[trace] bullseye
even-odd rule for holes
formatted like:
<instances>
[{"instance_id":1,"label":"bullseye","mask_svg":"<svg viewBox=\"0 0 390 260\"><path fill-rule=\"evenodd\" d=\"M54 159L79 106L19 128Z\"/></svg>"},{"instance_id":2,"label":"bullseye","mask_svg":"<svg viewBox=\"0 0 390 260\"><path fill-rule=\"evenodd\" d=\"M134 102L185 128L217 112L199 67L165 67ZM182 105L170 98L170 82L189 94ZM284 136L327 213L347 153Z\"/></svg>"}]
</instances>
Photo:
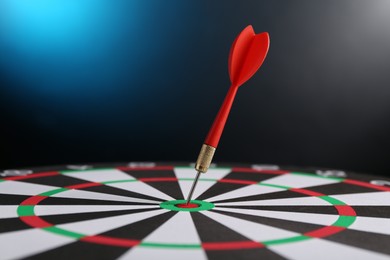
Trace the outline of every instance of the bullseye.
<instances>
[{"instance_id":1,"label":"bullseye","mask_svg":"<svg viewBox=\"0 0 390 260\"><path fill-rule=\"evenodd\" d=\"M191 202L187 204L185 200L172 200L170 201L166 201L161 203L160 206L161 208L174 211L185 211L194 212L206 210L210 210L210 209L214 208L214 204L206 201L198 200L191 200Z\"/></svg>"},{"instance_id":2,"label":"bullseye","mask_svg":"<svg viewBox=\"0 0 390 260\"><path fill-rule=\"evenodd\" d=\"M185 203L180 203L182 204L177 204L176 207L183 208L197 208L201 205L194 203L187 203L189 204Z\"/></svg>"}]
</instances>

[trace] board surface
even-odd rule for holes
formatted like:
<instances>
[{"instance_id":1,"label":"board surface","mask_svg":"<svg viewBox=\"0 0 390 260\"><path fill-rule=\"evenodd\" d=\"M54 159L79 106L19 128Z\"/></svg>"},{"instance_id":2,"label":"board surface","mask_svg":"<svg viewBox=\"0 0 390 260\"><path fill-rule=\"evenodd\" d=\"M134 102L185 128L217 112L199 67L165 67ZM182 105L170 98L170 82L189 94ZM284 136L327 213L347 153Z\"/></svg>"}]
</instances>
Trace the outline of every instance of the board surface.
<instances>
[{"instance_id":1,"label":"board surface","mask_svg":"<svg viewBox=\"0 0 390 260\"><path fill-rule=\"evenodd\" d=\"M218 165L201 176L193 197L199 207L187 209L176 207L188 193L196 173L189 164L131 163L127 164L55 166L37 169L0 171L0 245L1 259L183 259L360 259L390 259L390 180L382 177L313 169L280 169L276 166L264 165Z\"/></svg>"}]
</instances>

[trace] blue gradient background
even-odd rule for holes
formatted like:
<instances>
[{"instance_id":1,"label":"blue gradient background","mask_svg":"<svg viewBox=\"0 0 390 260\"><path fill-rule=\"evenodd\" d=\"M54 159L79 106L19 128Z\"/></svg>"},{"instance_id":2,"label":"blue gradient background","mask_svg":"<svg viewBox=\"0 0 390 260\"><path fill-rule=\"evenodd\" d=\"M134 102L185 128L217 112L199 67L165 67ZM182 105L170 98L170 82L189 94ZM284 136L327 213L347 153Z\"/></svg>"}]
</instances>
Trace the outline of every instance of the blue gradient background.
<instances>
[{"instance_id":1,"label":"blue gradient background","mask_svg":"<svg viewBox=\"0 0 390 260\"><path fill-rule=\"evenodd\" d=\"M228 87L227 58L231 42L247 24L252 24L257 32L268 31L271 36L271 48L268 58L258 73L240 90L216 157L216 161L284 164L335 168L384 174L389 173L390 143L390 77L388 71L390 67L390 4L385 0L361 1L316 1L302 0L291 3L283 1L244 1L70 0L1 0L0 5L0 67L1 151L0 168L20 167L51 164L114 161L131 161L194 160Z\"/></svg>"}]
</instances>

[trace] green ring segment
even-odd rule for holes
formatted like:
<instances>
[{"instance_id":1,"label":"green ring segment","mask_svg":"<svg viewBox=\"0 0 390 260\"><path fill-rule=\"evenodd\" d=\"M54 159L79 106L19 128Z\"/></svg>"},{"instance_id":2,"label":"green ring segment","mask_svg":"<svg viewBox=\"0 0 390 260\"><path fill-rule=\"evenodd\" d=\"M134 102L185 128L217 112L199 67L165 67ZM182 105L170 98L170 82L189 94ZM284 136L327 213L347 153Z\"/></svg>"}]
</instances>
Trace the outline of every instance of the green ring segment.
<instances>
[{"instance_id":1,"label":"green ring segment","mask_svg":"<svg viewBox=\"0 0 390 260\"><path fill-rule=\"evenodd\" d=\"M184 200L173 200L169 201L166 201L161 203L160 206L161 208L174 211L178 211L195 212L205 210L209 210L215 207L214 204L206 201L196 200L191 200L191 203L194 203L199 205L199 207L195 208L182 208L175 206L178 204L184 204L188 201Z\"/></svg>"}]
</instances>

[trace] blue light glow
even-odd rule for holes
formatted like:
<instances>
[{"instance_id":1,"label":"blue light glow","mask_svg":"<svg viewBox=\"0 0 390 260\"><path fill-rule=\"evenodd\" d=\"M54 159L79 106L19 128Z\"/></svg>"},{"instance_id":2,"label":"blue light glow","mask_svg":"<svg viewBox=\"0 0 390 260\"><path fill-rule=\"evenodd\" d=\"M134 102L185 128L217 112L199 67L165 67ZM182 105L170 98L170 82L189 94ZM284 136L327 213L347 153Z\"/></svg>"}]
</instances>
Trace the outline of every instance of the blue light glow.
<instances>
[{"instance_id":1,"label":"blue light glow","mask_svg":"<svg viewBox=\"0 0 390 260\"><path fill-rule=\"evenodd\" d=\"M46 130L58 133L60 126L67 123L83 125L98 125L104 122L123 122L125 118L134 118L143 114L138 107L149 109L145 102L160 102L161 94L165 87L171 87L175 85L166 80L168 74L173 80L178 74L173 71L168 63L181 61L180 51L190 48L187 43L192 41L192 28L199 24L194 6L180 1L174 1L167 3L163 1L95 0L0 0L0 74L3 84L1 91L6 97L8 108L14 116L22 117L23 122L46 128ZM131 128L131 121L127 126Z\"/></svg>"},{"instance_id":2,"label":"blue light glow","mask_svg":"<svg viewBox=\"0 0 390 260\"><path fill-rule=\"evenodd\" d=\"M2 0L0 6L1 23L0 27L1 39L0 46L2 70L13 80L19 81L21 88L19 92L28 91L28 96L35 95L57 101L66 100L60 98L64 95L75 96L83 92L88 92L88 95L106 95L115 89L115 83L118 83L118 75L122 69L115 49L123 33L137 34L137 10L136 5L127 3L126 27L121 27L122 19L119 5L109 5L109 1L93 0ZM129 54L139 56L142 52Z\"/></svg>"}]
</instances>

